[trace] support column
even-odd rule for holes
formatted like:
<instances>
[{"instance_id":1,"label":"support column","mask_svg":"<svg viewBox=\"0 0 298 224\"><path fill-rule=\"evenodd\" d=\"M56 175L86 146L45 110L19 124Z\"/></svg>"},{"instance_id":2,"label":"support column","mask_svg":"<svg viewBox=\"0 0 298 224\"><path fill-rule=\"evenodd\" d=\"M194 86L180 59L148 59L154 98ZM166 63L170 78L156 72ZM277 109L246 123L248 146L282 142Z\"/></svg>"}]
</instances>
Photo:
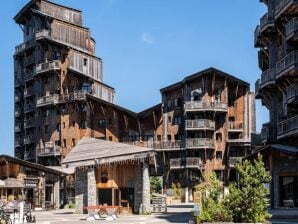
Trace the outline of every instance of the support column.
<instances>
[{"instance_id":1,"label":"support column","mask_svg":"<svg viewBox=\"0 0 298 224\"><path fill-rule=\"evenodd\" d=\"M76 174L75 193L75 202L76 204L77 212L82 213L83 213L83 207L86 206L87 206L87 196L88 192L87 185L87 171L82 169L77 169Z\"/></svg>"},{"instance_id":2,"label":"support column","mask_svg":"<svg viewBox=\"0 0 298 224\"><path fill-rule=\"evenodd\" d=\"M88 188L88 206L96 205L97 203L97 191L96 184L95 169L89 169L87 174Z\"/></svg>"},{"instance_id":3,"label":"support column","mask_svg":"<svg viewBox=\"0 0 298 224\"><path fill-rule=\"evenodd\" d=\"M141 165L137 165L135 168L135 176L134 193L134 213L142 213L141 207L142 201L142 169Z\"/></svg>"},{"instance_id":4,"label":"support column","mask_svg":"<svg viewBox=\"0 0 298 224\"><path fill-rule=\"evenodd\" d=\"M146 162L143 163L142 176L142 212L143 214L147 214L151 212L150 205L150 187L149 170L149 164Z\"/></svg>"},{"instance_id":5,"label":"support column","mask_svg":"<svg viewBox=\"0 0 298 224\"><path fill-rule=\"evenodd\" d=\"M59 177L55 177L54 187L53 191L54 195L54 207L55 209L59 209L60 207L60 179Z\"/></svg>"}]
</instances>

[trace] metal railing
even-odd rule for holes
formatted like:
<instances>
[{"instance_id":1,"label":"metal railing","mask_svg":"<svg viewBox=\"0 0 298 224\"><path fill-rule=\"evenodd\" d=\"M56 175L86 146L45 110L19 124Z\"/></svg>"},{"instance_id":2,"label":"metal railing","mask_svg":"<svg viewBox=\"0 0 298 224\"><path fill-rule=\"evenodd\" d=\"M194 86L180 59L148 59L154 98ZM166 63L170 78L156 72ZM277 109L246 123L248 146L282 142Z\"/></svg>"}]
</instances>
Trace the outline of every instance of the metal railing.
<instances>
[{"instance_id":1,"label":"metal railing","mask_svg":"<svg viewBox=\"0 0 298 224\"><path fill-rule=\"evenodd\" d=\"M298 17L296 17L292 19L286 24L286 36L287 38L297 31L298 29Z\"/></svg>"},{"instance_id":2,"label":"metal railing","mask_svg":"<svg viewBox=\"0 0 298 224\"><path fill-rule=\"evenodd\" d=\"M296 116L295 116L279 123L278 122L277 132L278 136L285 135L283 134L288 134L290 132L294 131L298 131L298 115Z\"/></svg>"},{"instance_id":3,"label":"metal railing","mask_svg":"<svg viewBox=\"0 0 298 224\"><path fill-rule=\"evenodd\" d=\"M30 144L34 143L35 140L33 135L28 135L24 137L24 144Z\"/></svg>"},{"instance_id":4,"label":"metal railing","mask_svg":"<svg viewBox=\"0 0 298 224\"><path fill-rule=\"evenodd\" d=\"M34 39L32 39L16 46L15 49L15 54L17 54L21 52L34 46L35 42Z\"/></svg>"},{"instance_id":5,"label":"metal railing","mask_svg":"<svg viewBox=\"0 0 298 224\"><path fill-rule=\"evenodd\" d=\"M198 101L186 101L185 104L185 110L214 110L227 111L228 105L227 107L227 103L217 102Z\"/></svg>"},{"instance_id":6,"label":"metal railing","mask_svg":"<svg viewBox=\"0 0 298 224\"><path fill-rule=\"evenodd\" d=\"M53 70L59 70L60 68L60 61L56 60L52 60L54 61L44 62L46 63L37 64L35 68L35 74L37 74Z\"/></svg>"},{"instance_id":7,"label":"metal railing","mask_svg":"<svg viewBox=\"0 0 298 224\"><path fill-rule=\"evenodd\" d=\"M273 67L272 69L268 69L261 74L261 86L263 87L270 83L270 82L274 82L275 84L275 70Z\"/></svg>"},{"instance_id":8,"label":"metal railing","mask_svg":"<svg viewBox=\"0 0 298 224\"><path fill-rule=\"evenodd\" d=\"M237 163L237 162L241 161L243 157L229 157L228 159L228 163L229 167L235 167Z\"/></svg>"},{"instance_id":9,"label":"metal railing","mask_svg":"<svg viewBox=\"0 0 298 224\"><path fill-rule=\"evenodd\" d=\"M47 96L41 97L37 99L37 107L39 107L54 104L64 103L69 101L82 100L86 100L86 95L88 94L84 91L78 90L79 91L75 91L72 93L60 95L58 94L54 94Z\"/></svg>"},{"instance_id":10,"label":"metal railing","mask_svg":"<svg viewBox=\"0 0 298 224\"><path fill-rule=\"evenodd\" d=\"M186 148L213 148L215 147L214 142L214 140L209 138L187 138L186 141Z\"/></svg>"},{"instance_id":11,"label":"metal railing","mask_svg":"<svg viewBox=\"0 0 298 224\"><path fill-rule=\"evenodd\" d=\"M196 157L187 157L185 158L178 158L170 159L170 169L174 169L191 168L200 168L203 164L202 160L200 158Z\"/></svg>"},{"instance_id":12,"label":"metal railing","mask_svg":"<svg viewBox=\"0 0 298 224\"><path fill-rule=\"evenodd\" d=\"M243 122L229 122L228 125L228 129L231 130L241 130L242 132L243 128Z\"/></svg>"},{"instance_id":13,"label":"metal railing","mask_svg":"<svg viewBox=\"0 0 298 224\"><path fill-rule=\"evenodd\" d=\"M36 105L33 103L28 103L30 104L25 104L24 107L24 111L25 113L33 111L36 109Z\"/></svg>"},{"instance_id":14,"label":"metal railing","mask_svg":"<svg viewBox=\"0 0 298 224\"><path fill-rule=\"evenodd\" d=\"M263 15L260 20L260 31L263 32L265 30L268 25L274 25L274 13L273 11L269 11Z\"/></svg>"},{"instance_id":15,"label":"metal railing","mask_svg":"<svg viewBox=\"0 0 298 224\"><path fill-rule=\"evenodd\" d=\"M296 66L298 62L298 51L293 51L287 55L276 63L276 77L278 77L282 75L284 71L288 69L292 66Z\"/></svg>"},{"instance_id":16,"label":"metal railing","mask_svg":"<svg viewBox=\"0 0 298 224\"><path fill-rule=\"evenodd\" d=\"M288 87L287 88L286 93L287 91L287 101L291 101L291 100L296 98L297 96L298 98L298 83L294 83L296 84L293 84Z\"/></svg>"},{"instance_id":17,"label":"metal railing","mask_svg":"<svg viewBox=\"0 0 298 224\"><path fill-rule=\"evenodd\" d=\"M61 147L59 146L53 146L51 147L41 148L37 150L37 155L38 157L53 156L60 156L62 153Z\"/></svg>"},{"instance_id":18,"label":"metal railing","mask_svg":"<svg viewBox=\"0 0 298 224\"><path fill-rule=\"evenodd\" d=\"M210 120L204 119L197 119L195 120L187 120L185 121L185 125L186 129L213 129L214 131L215 127L215 122Z\"/></svg>"}]
</instances>

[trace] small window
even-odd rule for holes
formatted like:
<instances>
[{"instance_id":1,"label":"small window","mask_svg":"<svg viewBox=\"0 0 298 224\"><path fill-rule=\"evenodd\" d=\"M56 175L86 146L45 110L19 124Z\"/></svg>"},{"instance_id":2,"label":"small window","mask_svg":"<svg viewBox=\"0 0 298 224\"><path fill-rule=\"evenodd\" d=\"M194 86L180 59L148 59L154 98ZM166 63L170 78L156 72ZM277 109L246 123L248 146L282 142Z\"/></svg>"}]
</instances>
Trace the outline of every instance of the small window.
<instances>
[{"instance_id":1,"label":"small window","mask_svg":"<svg viewBox=\"0 0 298 224\"><path fill-rule=\"evenodd\" d=\"M83 58L83 65L86 66L87 66L87 58Z\"/></svg>"},{"instance_id":2,"label":"small window","mask_svg":"<svg viewBox=\"0 0 298 224\"><path fill-rule=\"evenodd\" d=\"M81 107L81 112L87 112L87 105L86 104L82 104Z\"/></svg>"},{"instance_id":3,"label":"small window","mask_svg":"<svg viewBox=\"0 0 298 224\"><path fill-rule=\"evenodd\" d=\"M113 140L111 135L110 137L109 135L109 141L112 141Z\"/></svg>"},{"instance_id":4,"label":"small window","mask_svg":"<svg viewBox=\"0 0 298 224\"><path fill-rule=\"evenodd\" d=\"M45 133L48 133L49 131L49 125L45 125Z\"/></svg>"},{"instance_id":5,"label":"small window","mask_svg":"<svg viewBox=\"0 0 298 224\"><path fill-rule=\"evenodd\" d=\"M170 98L167 102L167 107L171 108L172 106L172 100Z\"/></svg>"},{"instance_id":6,"label":"small window","mask_svg":"<svg viewBox=\"0 0 298 224\"><path fill-rule=\"evenodd\" d=\"M86 129L87 127L87 121L82 121L81 124L81 128Z\"/></svg>"},{"instance_id":7,"label":"small window","mask_svg":"<svg viewBox=\"0 0 298 224\"><path fill-rule=\"evenodd\" d=\"M76 122L74 121L72 121L72 126L75 127Z\"/></svg>"},{"instance_id":8,"label":"small window","mask_svg":"<svg viewBox=\"0 0 298 224\"><path fill-rule=\"evenodd\" d=\"M57 131L60 132L61 130L61 124L59 122L56 126Z\"/></svg>"},{"instance_id":9,"label":"small window","mask_svg":"<svg viewBox=\"0 0 298 224\"><path fill-rule=\"evenodd\" d=\"M66 128L66 124L67 123L63 122L63 128Z\"/></svg>"},{"instance_id":10,"label":"small window","mask_svg":"<svg viewBox=\"0 0 298 224\"><path fill-rule=\"evenodd\" d=\"M170 116L168 116L168 123L172 123L172 117Z\"/></svg>"},{"instance_id":11,"label":"small window","mask_svg":"<svg viewBox=\"0 0 298 224\"><path fill-rule=\"evenodd\" d=\"M112 119L110 119L108 121L110 126L111 124L112 126Z\"/></svg>"},{"instance_id":12,"label":"small window","mask_svg":"<svg viewBox=\"0 0 298 224\"><path fill-rule=\"evenodd\" d=\"M216 154L216 159L218 160L222 160L222 151L217 151Z\"/></svg>"},{"instance_id":13,"label":"small window","mask_svg":"<svg viewBox=\"0 0 298 224\"><path fill-rule=\"evenodd\" d=\"M180 125L181 123L181 117L174 117L174 124L176 125Z\"/></svg>"},{"instance_id":14,"label":"small window","mask_svg":"<svg viewBox=\"0 0 298 224\"><path fill-rule=\"evenodd\" d=\"M106 128L106 120L104 119L99 119L98 123L98 127L101 128Z\"/></svg>"},{"instance_id":15,"label":"small window","mask_svg":"<svg viewBox=\"0 0 298 224\"><path fill-rule=\"evenodd\" d=\"M161 141L161 135L157 135L157 140L160 141Z\"/></svg>"},{"instance_id":16,"label":"small window","mask_svg":"<svg viewBox=\"0 0 298 224\"><path fill-rule=\"evenodd\" d=\"M72 146L73 148L76 144L76 142L75 138L72 138Z\"/></svg>"},{"instance_id":17,"label":"small window","mask_svg":"<svg viewBox=\"0 0 298 224\"><path fill-rule=\"evenodd\" d=\"M60 140L56 140L55 142L55 146L61 146L61 141Z\"/></svg>"},{"instance_id":18,"label":"small window","mask_svg":"<svg viewBox=\"0 0 298 224\"><path fill-rule=\"evenodd\" d=\"M67 145L66 139L63 139L63 147L65 147L66 149Z\"/></svg>"},{"instance_id":19,"label":"small window","mask_svg":"<svg viewBox=\"0 0 298 224\"><path fill-rule=\"evenodd\" d=\"M216 141L222 141L222 133L216 133Z\"/></svg>"},{"instance_id":20,"label":"small window","mask_svg":"<svg viewBox=\"0 0 298 224\"><path fill-rule=\"evenodd\" d=\"M168 142L169 141L171 141L171 135L167 135Z\"/></svg>"},{"instance_id":21,"label":"small window","mask_svg":"<svg viewBox=\"0 0 298 224\"><path fill-rule=\"evenodd\" d=\"M220 181L223 181L224 179L224 171L222 170L215 170L215 173L217 177Z\"/></svg>"},{"instance_id":22,"label":"small window","mask_svg":"<svg viewBox=\"0 0 298 224\"><path fill-rule=\"evenodd\" d=\"M175 98L174 101L174 107L180 107L181 105L181 99L179 98Z\"/></svg>"}]
</instances>

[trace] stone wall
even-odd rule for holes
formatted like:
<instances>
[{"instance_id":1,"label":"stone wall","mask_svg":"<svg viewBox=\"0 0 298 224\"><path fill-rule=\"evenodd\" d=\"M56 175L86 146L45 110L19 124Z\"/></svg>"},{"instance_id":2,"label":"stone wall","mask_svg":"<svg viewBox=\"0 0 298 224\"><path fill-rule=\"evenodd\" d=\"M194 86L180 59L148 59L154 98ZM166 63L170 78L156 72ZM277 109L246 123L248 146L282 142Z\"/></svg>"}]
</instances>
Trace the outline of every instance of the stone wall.
<instances>
[{"instance_id":1,"label":"stone wall","mask_svg":"<svg viewBox=\"0 0 298 224\"><path fill-rule=\"evenodd\" d=\"M134 192L134 213L139 213L140 211L140 207L142 203L142 170L141 165L137 165L135 169L135 175Z\"/></svg>"},{"instance_id":2,"label":"stone wall","mask_svg":"<svg viewBox=\"0 0 298 224\"><path fill-rule=\"evenodd\" d=\"M77 211L80 213L83 213L83 208L86 204L87 205L88 200L87 197L88 193L87 182L87 170L78 169L76 172L76 176L75 191L75 199Z\"/></svg>"}]
</instances>

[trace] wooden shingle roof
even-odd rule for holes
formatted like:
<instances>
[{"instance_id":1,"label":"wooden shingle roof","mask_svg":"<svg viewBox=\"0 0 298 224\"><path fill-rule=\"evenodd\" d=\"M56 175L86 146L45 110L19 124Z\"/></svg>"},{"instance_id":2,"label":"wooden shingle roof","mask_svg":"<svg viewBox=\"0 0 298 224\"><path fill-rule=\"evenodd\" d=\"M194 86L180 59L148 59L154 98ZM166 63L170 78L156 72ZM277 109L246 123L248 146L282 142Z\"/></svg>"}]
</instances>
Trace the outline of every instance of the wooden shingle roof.
<instances>
[{"instance_id":1,"label":"wooden shingle roof","mask_svg":"<svg viewBox=\"0 0 298 224\"><path fill-rule=\"evenodd\" d=\"M154 157L154 150L150 148L141 147L125 144L123 143L107 141L88 137L83 137L79 142L66 157L62 160L62 165L74 166L76 167L100 165L115 163L126 161L140 161L147 160Z\"/></svg>"}]
</instances>

